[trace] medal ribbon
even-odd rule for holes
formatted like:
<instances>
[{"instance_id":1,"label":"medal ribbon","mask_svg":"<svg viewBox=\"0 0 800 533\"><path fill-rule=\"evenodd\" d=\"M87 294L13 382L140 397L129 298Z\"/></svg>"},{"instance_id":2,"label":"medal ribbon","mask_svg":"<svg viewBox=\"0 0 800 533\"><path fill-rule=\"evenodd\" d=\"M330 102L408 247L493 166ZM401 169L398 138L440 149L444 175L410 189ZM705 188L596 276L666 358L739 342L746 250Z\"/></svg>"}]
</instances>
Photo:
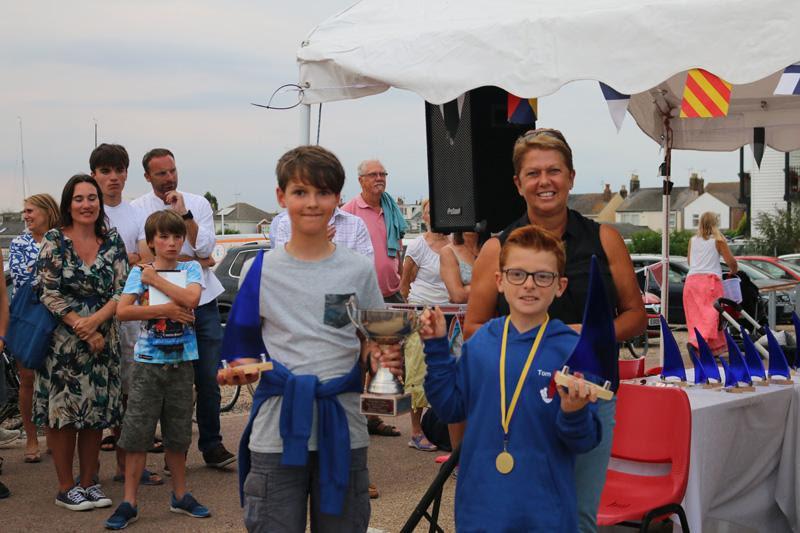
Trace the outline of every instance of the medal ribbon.
<instances>
[{"instance_id":1,"label":"medal ribbon","mask_svg":"<svg viewBox=\"0 0 800 533\"><path fill-rule=\"evenodd\" d=\"M538 332L519 378L510 404L507 411L506 406L506 394L505 371L506 352L508 332L510 319L506 317L502 339L500 361L500 381L501 403L501 422L506 439L508 434L511 419L514 413L524 383L549 321L549 315L547 315Z\"/></svg>"}]
</instances>

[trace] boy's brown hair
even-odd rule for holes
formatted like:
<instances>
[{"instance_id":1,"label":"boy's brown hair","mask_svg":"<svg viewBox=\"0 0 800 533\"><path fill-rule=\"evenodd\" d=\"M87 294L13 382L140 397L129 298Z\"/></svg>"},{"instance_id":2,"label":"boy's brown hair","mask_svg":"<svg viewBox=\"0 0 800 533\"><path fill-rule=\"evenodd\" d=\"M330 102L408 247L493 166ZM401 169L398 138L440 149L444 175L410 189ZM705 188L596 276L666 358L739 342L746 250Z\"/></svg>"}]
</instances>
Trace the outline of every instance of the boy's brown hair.
<instances>
[{"instance_id":1,"label":"boy's brown hair","mask_svg":"<svg viewBox=\"0 0 800 533\"><path fill-rule=\"evenodd\" d=\"M499 259L500 270L502 270L505 265L509 251L513 247L518 247L537 251L548 252L554 254L556 258L558 272L559 276L564 276L565 271L566 255L564 246L561 240L551 232L535 225L529 225L515 230L510 234L502 246Z\"/></svg>"},{"instance_id":2,"label":"boy's brown hair","mask_svg":"<svg viewBox=\"0 0 800 533\"><path fill-rule=\"evenodd\" d=\"M155 254L155 250L152 244L154 238L157 233L165 233L177 235L185 238L187 232L185 223L181 216L171 209L157 211L148 216L145 223L145 235L147 244L152 253Z\"/></svg>"},{"instance_id":3,"label":"boy's brown hair","mask_svg":"<svg viewBox=\"0 0 800 533\"><path fill-rule=\"evenodd\" d=\"M345 180L345 172L338 158L331 152L319 146L307 145L309 146L300 146L286 152L279 160L276 167L276 174L279 188L285 192L290 180L295 179L313 186L318 189L331 191L335 194L340 194Z\"/></svg>"}]
</instances>

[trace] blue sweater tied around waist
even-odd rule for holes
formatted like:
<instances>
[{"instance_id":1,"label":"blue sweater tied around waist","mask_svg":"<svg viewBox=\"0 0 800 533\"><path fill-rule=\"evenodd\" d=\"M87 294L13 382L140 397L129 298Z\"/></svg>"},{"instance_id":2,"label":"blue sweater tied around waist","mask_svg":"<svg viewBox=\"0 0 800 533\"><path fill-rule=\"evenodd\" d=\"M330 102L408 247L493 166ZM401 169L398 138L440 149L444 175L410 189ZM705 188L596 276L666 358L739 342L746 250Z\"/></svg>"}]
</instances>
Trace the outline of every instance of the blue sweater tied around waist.
<instances>
[{"instance_id":1,"label":"blue sweater tied around waist","mask_svg":"<svg viewBox=\"0 0 800 533\"><path fill-rule=\"evenodd\" d=\"M323 513L337 515L341 514L349 481L350 459L350 437L347 416L337 397L340 393L361 392L361 369L357 363L348 374L322 383L315 375L294 375L284 366L273 360L273 370L262 373L260 383L255 393L250 416L239 445L239 484L241 505L244 505L243 485L250 469L250 453L249 444L253 423L265 399L276 396L283 396L279 426L283 443L282 466L306 466L308 458L308 442L311 432L314 399L317 401L318 421L318 448L321 492L320 499L320 509Z\"/></svg>"}]
</instances>

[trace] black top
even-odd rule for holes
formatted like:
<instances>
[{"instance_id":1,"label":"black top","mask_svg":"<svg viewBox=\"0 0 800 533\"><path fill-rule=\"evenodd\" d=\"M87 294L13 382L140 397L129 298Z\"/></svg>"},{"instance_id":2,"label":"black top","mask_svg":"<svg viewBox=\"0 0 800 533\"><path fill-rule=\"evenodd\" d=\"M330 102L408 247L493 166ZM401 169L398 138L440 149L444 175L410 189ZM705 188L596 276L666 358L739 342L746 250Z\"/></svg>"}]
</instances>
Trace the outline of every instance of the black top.
<instances>
[{"instance_id":1,"label":"black top","mask_svg":"<svg viewBox=\"0 0 800 533\"><path fill-rule=\"evenodd\" d=\"M597 256L604 288L614 317L618 315L616 290L608 290L615 288L607 258L600 241L600 224L586 218L576 211L568 209L568 219L565 232L562 236L566 251L566 261L565 274L569 281L566 289L563 295L555 299L548 311L551 318L557 318L567 324L582 324L585 303L588 291L590 265L592 254ZM527 213L506 228L498 237L502 245L513 230L530 224ZM504 296L500 293L497 304L497 311L500 316L508 314L510 310Z\"/></svg>"}]
</instances>

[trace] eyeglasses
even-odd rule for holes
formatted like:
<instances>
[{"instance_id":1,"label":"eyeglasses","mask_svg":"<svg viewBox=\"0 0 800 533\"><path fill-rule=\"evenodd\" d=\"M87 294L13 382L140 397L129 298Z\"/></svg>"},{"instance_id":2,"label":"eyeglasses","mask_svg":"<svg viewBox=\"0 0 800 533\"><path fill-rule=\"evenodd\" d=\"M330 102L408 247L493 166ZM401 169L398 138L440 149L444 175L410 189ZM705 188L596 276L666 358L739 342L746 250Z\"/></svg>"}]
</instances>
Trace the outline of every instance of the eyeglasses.
<instances>
[{"instance_id":1,"label":"eyeglasses","mask_svg":"<svg viewBox=\"0 0 800 533\"><path fill-rule=\"evenodd\" d=\"M528 276L532 278L536 286L543 288L550 287L559 276L558 273L542 271L530 272L520 269L506 269L502 271L505 274L507 281L513 285L522 285L526 283Z\"/></svg>"},{"instance_id":2,"label":"eyeglasses","mask_svg":"<svg viewBox=\"0 0 800 533\"><path fill-rule=\"evenodd\" d=\"M382 171L384 172L380 172L374 171L376 172L365 173L367 174L361 174L361 176L366 177L368 177L372 179L376 179L379 177L385 178L388 176L388 172Z\"/></svg>"}]
</instances>

